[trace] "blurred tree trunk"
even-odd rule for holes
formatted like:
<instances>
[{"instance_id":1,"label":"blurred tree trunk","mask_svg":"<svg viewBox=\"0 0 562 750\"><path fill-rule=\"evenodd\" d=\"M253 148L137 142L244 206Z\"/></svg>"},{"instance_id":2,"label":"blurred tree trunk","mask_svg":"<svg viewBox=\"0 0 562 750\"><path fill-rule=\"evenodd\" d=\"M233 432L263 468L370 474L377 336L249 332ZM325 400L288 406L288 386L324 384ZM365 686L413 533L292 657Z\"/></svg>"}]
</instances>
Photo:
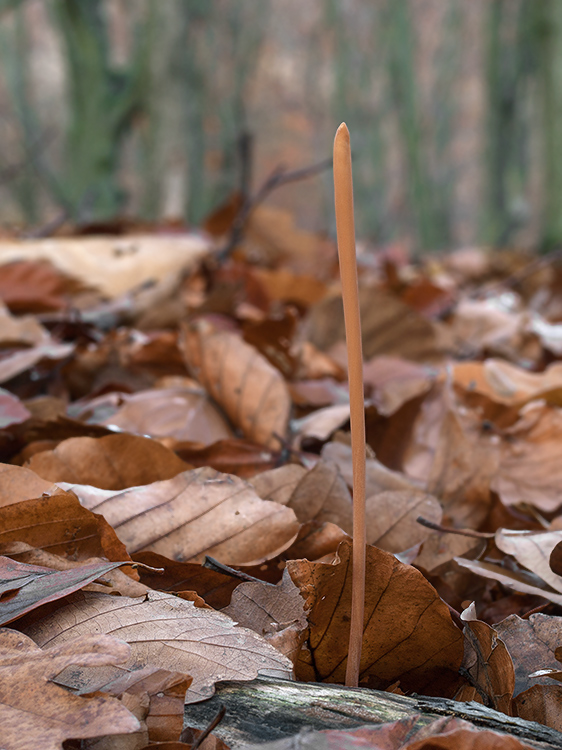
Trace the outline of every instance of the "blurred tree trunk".
<instances>
[{"instance_id":1,"label":"blurred tree trunk","mask_svg":"<svg viewBox=\"0 0 562 750\"><path fill-rule=\"evenodd\" d=\"M558 0L543 0L532 4L534 14L535 34L538 63L539 96L541 101L544 168L544 205L542 243L544 249L548 250L562 245L562 2Z\"/></svg>"},{"instance_id":2,"label":"blurred tree trunk","mask_svg":"<svg viewBox=\"0 0 562 750\"><path fill-rule=\"evenodd\" d=\"M128 69L116 71L110 64L108 32L102 0L55 0L53 4L54 17L61 33L66 53L70 121L67 136L65 175L63 186L76 218L98 220L114 216L122 209L125 197L118 183L117 176L123 139L132 125L133 116L140 110L144 102L143 85L146 78L147 49L145 39L138 39Z\"/></svg>"}]
</instances>

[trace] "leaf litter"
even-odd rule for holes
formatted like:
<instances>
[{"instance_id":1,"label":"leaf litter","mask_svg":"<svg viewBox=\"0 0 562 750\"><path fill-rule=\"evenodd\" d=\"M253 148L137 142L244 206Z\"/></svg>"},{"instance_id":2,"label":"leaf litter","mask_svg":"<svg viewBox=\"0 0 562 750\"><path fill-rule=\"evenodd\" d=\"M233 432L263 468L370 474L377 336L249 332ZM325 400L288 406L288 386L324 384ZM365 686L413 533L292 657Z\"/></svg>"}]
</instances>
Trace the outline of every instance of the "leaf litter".
<instances>
[{"instance_id":1,"label":"leaf litter","mask_svg":"<svg viewBox=\"0 0 562 750\"><path fill-rule=\"evenodd\" d=\"M0 245L1 346L0 363L0 619L2 623L2 684L17 686L1 702L7 725L28 708L28 696L52 695L75 732L49 725L50 700L45 711L31 712L9 748L60 747L65 738L103 737L108 748L118 732L132 732L138 749L156 741L180 744L181 702L210 696L217 681L274 674L306 681L343 682L349 624L352 481L348 396L340 293L331 242L298 229L281 211L261 207L249 223L247 235L230 259L219 259L212 241L201 237L71 238ZM359 265L365 359L368 575L361 686L471 700L560 729L562 617L562 504L559 450L562 427L562 372L556 258L541 270L542 297L530 275L515 292L488 252L460 252L426 262L394 261L376 251ZM423 747L427 737L439 747L524 747L517 739L478 733L466 721L439 722L418 739L399 726L366 730L362 742L393 742L392 747ZM111 708L87 727L84 710L98 699ZM354 743L345 733L327 733L325 742Z\"/></svg>"}]
</instances>

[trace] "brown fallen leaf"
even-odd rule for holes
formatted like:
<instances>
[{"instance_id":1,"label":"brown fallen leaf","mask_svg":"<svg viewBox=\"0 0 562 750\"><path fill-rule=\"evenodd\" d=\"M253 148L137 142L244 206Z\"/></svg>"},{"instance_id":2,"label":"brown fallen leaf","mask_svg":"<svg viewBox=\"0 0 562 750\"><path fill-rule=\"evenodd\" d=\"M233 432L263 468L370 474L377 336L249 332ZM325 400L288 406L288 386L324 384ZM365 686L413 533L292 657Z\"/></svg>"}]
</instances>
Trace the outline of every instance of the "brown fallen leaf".
<instances>
[{"instance_id":1,"label":"brown fallen leaf","mask_svg":"<svg viewBox=\"0 0 562 750\"><path fill-rule=\"evenodd\" d=\"M533 721L543 724L559 731L562 731L562 686L550 685L536 685L519 694L515 700L515 708L519 717L528 721Z\"/></svg>"},{"instance_id":2,"label":"brown fallen leaf","mask_svg":"<svg viewBox=\"0 0 562 750\"><path fill-rule=\"evenodd\" d=\"M370 386L373 390L371 398L380 414L387 416L391 416L407 402L428 392L437 375L437 370L397 357L390 357L380 356L372 359L364 364L363 374L365 386Z\"/></svg>"},{"instance_id":3,"label":"brown fallen leaf","mask_svg":"<svg viewBox=\"0 0 562 750\"><path fill-rule=\"evenodd\" d=\"M254 476L250 481L259 496L265 499L274 501L293 509L299 522L304 523L314 520L320 523L327 522L338 525L349 534L352 529L352 500L348 489L335 464L320 460L310 471L296 464L289 464Z\"/></svg>"},{"instance_id":4,"label":"brown fallen leaf","mask_svg":"<svg viewBox=\"0 0 562 750\"><path fill-rule=\"evenodd\" d=\"M562 465L559 454L559 448L562 437L562 409L548 406L541 402L531 402L522 409L520 419L503 433L500 449L500 460L498 470L491 483L491 488L498 493L503 503L507 505L529 504L544 513L553 513L562 506Z\"/></svg>"},{"instance_id":5,"label":"brown fallen leaf","mask_svg":"<svg viewBox=\"0 0 562 750\"><path fill-rule=\"evenodd\" d=\"M459 701L475 701L491 707L508 715L513 715L512 701L515 685L515 675L513 662L505 643L497 636L497 632L488 624L477 619L474 602L461 613L461 619L466 623L464 631L465 639L465 650L462 668L470 675L470 685L463 685L455 697Z\"/></svg>"},{"instance_id":6,"label":"brown fallen leaf","mask_svg":"<svg viewBox=\"0 0 562 750\"><path fill-rule=\"evenodd\" d=\"M538 684L553 685L547 675L530 677L532 673L545 668L556 670L560 668L556 655L556 650L562 639L562 617L552 616L536 613L524 619L513 614L493 626L495 630L506 645L512 657L515 669L515 680L514 697Z\"/></svg>"},{"instance_id":7,"label":"brown fallen leaf","mask_svg":"<svg viewBox=\"0 0 562 750\"><path fill-rule=\"evenodd\" d=\"M20 424L30 418L31 414L22 401L5 389L0 388L0 430L6 429L12 425Z\"/></svg>"},{"instance_id":8,"label":"brown fallen leaf","mask_svg":"<svg viewBox=\"0 0 562 750\"><path fill-rule=\"evenodd\" d=\"M60 309L67 306L70 295L75 294L83 289L83 285L54 268L49 262L20 260L0 266L0 297L11 311L19 314L26 313L38 313Z\"/></svg>"},{"instance_id":9,"label":"brown fallen leaf","mask_svg":"<svg viewBox=\"0 0 562 750\"><path fill-rule=\"evenodd\" d=\"M304 602L299 591L285 570L282 581L275 586L264 582L242 582L233 592L231 603L221 611L240 625L255 631L261 635L294 663L297 659L308 625L305 613Z\"/></svg>"},{"instance_id":10,"label":"brown fallen leaf","mask_svg":"<svg viewBox=\"0 0 562 750\"><path fill-rule=\"evenodd\" d=\"M292 423L292 427L294 434L294 447L298 450L302 447L303 441L313 439L324 442L328 440L335 432L349 422L350 416L350 410L349 403L330 406L314 411L309 415Z\"/></svg>"},{"instance_id":11,"label":"brown fallen leaf","mask_svg":"<svg viewBox=\"0 0 562 750\"><path fill-rule=\"evenodd\" d=\"M208 322L200 321L190 327L183 330L182 345L187 363L211 396L224 410L234 425L239 428L247 439L274 448L279 447L279 438L284 439L286 433L291 405L290 395L282 375L253 347L241 340L240 336L224 331L214 331Z\"/></svg>"},{"instance_id":12,"label":"brown fallen leaf","mask_svg":"<svg viewBox=\"0 0 562 750\"><path fill-rule=\"evenodd\" d=\"M260 498L244 480L206 468L180 473L172 479L132 488L122 492L102 491L92 486L62 485L73 490L85 507L103 515L130 552L151 551L179 561L201 562L207 553L227 564L258 564L278 554L289 546L297 536L299 524L292 510Z\"/></svg>"},{"instance_id":13,"label":"brown fallen leaf","mask_svg":"<svg viewBox=\"0 0 562 750\"><path fill-rule=\"evenodd\" d=\"M138 719L141 727L139 732L127 737L127 744L122 750L140 750L145 747L147 742L164 742L176 740L182 733L185 698L186 692L192 681L190 676L177 672L173 672L152 666L130 672L126 672L116 679L100 687L96 694L106 694L119 699L124 706ZM97 740L91 750L120 750L119 745L120 740L111 735Z\"/></svg>"},{"instance_id":14,"label":"brown fallen leaf","mask_svg":"<svg viewBox=\"0 0 562 750\"><path fill-rule=\"evenodd\" d=\"M151 665L172 671L180 671L192 676L193 683L189 690L190 700L199 700L210 696L214 691L214 683L221 680L252 680L259 674L285 678L291 678L291 664L285 657L253 631L237 627L229 617L214 610L198 608L191 602L162 592L149 592L144 599L134 599L83 592L72 594L71 603L26 629L26 633L42 646L53 648L81 634L94 631L114 634L131 645L131 656L120 668L105 669L101 675L77 670L59 677L58 681L90 692L127 671Z\"/></svg>"},{"instance_id":15,"label":"brown fallen leaf","mask_svg":"<svg viewBox=\"0 0 562 750\"><path fill-rule=\"evenodd\" d=\"M65 571L54 571L48 568L21 563L0 555L0 625L4 625L17 619L27 612L44 604L61 598L81 588L122 564L118 562L109 562L84 565Z\"/></svg>"},{"instance_id":16,"label":"brown fallen leaf","mask_svg":"<svg viewBox=\"0 0 562 750\"><path fill-rule=\"evenodd\" d=\"M399 679L403 690L430 694L446 695L456 682L463 651L461 631L453 624L447 607L420 572L400 562L387 552L367 546L367 578L363 646L359 682L381 690ZM338 549L339 563L330 565L305 561L288 561L287 567L292 578L304 596L310 625L308 649L302 649L296 672L300 680L343 682L345 673L351 594L351 543L343 541Z\"/></svg>"},{"instance_id":17,"label":"brown fallen leaf","mask_svg":"<svg viewBox=\"0 0 562 750\"><path fill-rule=\"evenodd\" d=\"M419 516L438 524L442 518L442 507L435 497L424 492L412 490L408 491L401 491L388 491L367 497L365 510L366 516L366 535L367 543L392 553L399 553L411 548L423 542L430 534L430 530L416 522Z\"/></svg>"},{"instance_id":18,"label":"brown fallen leaf","mask_svg":"<svg viewBox=\"0 0 562 750\"><path fill-rule=\"evenodd\" d=\"M265 450L263 446L242 439L220 440L210 446L202 447L197 443L176 443L171 447L182 459L195 468L209 466L224 473L233 474L243 478L249 478L257 473L277 466L281 460L280 452Z\"/></svg>"},{"instance_id":19,"label":"brown fallen leaf","mask_svg":"<svg viewBox=\"0 0 562 750\"><path fill-rule=\"evenodd\" d=\"M179 562L153 552L137 552L132 556L134 561L150 568L140 567L138 571L141 583L155 590L178 593L189 591L194 592L203 599L210 606L215 609L222 609L230 603L232 592L240 583L240 579L212 570L196 563Z\"/></svg>"},{"instance_id":20,"label":"brown fallen leaf","mask_svg":"<svg viewBox=\"0 0 562 750\"><path fill-rule=\"evenodd\" d=\"M505 529L498 529L494 537L496 545L501 551L512 556L523 566L537 575L547 584L557 592L562 593L562 577L554 573L550 565L550 556L556 545L562 542L562 531L529 532Z\"/></svg>"},{"instance_id":21,"label":"brown fallen leaf","mask_svg":"<svg viewBox=\"0 0 562 750\"><path fill-rule=\"evenodd\" d=\"M0 507L25 500L38 497L51 488L52 483L39 477L35 472L22 467L5 464L0 464Z\"/></svg>"},{"instance_id":22,"label":"brown fallen leaf","mask_svg":"<svg viewBox=\"0 0 562 750\"><path fill-rule=\"evenodd\" d=\"M66 439L53 450L33 455L25 466L40 476L53 482L63 482L92 485L109 490L119 490L173 477L186 469L187 465L173 453L157 442L148 438L124 434L117 434L99 438L82 437Z\"/></svg>"},{"instance_id":23,"label":"brown fallen leaf","mask_svg":"<svg viewBox=\"0 0 562 750\"><path fill-rule=\"evenodd\" d=\"M28 348L16 351L0 358L0 384L8 381L20 374L24 373L33 367L40 364L51 369L57 364L69 357L74 351L74 344L61 344L48 340Z\"/></svg>"},{"instance_id":24,"label":"brown fallen leaf","mask_svg":"<svg viewBox=\"0 0 562 750\"><path fill-rule=\"evenodd\" d=\"M394 490L399 491L404 490L409 491L422 489L421 483L414 480L401 473L389 469L375 458L367 458L366 463L366 496L372 496L387 490ZM322 447L321 457L327 462L333 462L337 467L349 487L353 486L352 475L352 452L350 446L339 442L331 442Z\"/></svg>"},{"instance_id":25,"label":"brown fallen leaf","mask_svg":"<svg viewBox=\"0 0 562 750\"><path fill-rule=\"evenodd\" d=\"M36 317L29 315L15 317L0 301L0 343L4 349L11 345L23 345L29 347L56 343L51 338L47 330L38 321Z\"/></svg>"},{"instance_id":26,"label":"brown fallen leaf","mask_svg":"<svg viewBox=\"0 0 562 750\"><path fill-rule=\"evenodd\" d=\"M119 399L119 408L112 414L101 421L104 425L117 428L122 431L140 435L149 435L155 437L168 437L180 441L196 440L206 446L210 445L220 440L226 440L233 437L232 430L201 388L184 388L179 387L153 389L132 394L112 394Z\"/></svg>"},{"instance_id":27,"label":"brown fallen leaf","mask_svg":"<svg viewBox=\"0 0 562 750\"><path fill-rule=\"evenodd\" d=\"M0 629L0 723L2 730L1 744L5 750L62 750L62 741L72 738L86 739L106 734L124 734L139 731L140 725L136 718L117 700L108 696L100 696L85 698L74 695L51 681L64 669L71 666L96 667L121 664L128 659L130 650L126 643L107 635L85 635L43 652L29 637L13 630Z\"/></svg>"},{"instance_id":28,"label":"brown fallen leaf","mask_svg":"<svg viewBox=\"0 0 562 750\"><path fill-rule=\"evenodd\" d=\"M539 584L543 582L540 579L522 571L514 571L496 564L457 557L455 560L458 564L476 574L486 578L494 580L509 588L519 592L533 594L544 598L557 604L562 604L562 594L553 591L549 588L542 588Z\"/></svg>"},{"instance_id":29,"label":"brown fallen leaf","mask_svg":"<svg viewBox=\"0 0 562 750\"><path fill-rule=\"evenodd\" d=\"M104 518L91 512L82 506L74 494L59 490L54 494L13 504L0 508L0 546L18 542L24 542L39 549L48 548L49 552L67 557L74 560L86 560L93 557L104 557L113 562L130 560L129 556L125 548Z\"/></svg>"},{"instance_id":30,"label":"brown fallen leaf","mask_svg":"<svg viewBox=\"0 0 562 750\"><path fill-rule=\"evenodd\" d=\"M379 355L398 356L416 362L441 362L445 354L452 349L452 343L447 330L441 325L428 320L419 314L393 294L380 287L364 286L359 289L362 329L363 351L367 360ZM321 350L326 351L335 343L345 338L343 312L340 293L329 296L310 308L306 330L307 338Z\"/></svg>"}]
</instances>

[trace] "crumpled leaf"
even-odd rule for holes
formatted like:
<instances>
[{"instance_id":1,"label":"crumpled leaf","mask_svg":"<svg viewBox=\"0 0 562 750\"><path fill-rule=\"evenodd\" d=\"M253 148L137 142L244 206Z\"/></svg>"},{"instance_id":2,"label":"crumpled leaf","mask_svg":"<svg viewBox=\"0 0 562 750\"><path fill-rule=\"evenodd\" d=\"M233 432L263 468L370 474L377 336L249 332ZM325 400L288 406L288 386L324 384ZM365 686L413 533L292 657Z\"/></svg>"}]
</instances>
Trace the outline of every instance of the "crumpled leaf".
<instances>
[{"instance_id":1,"label":"crumpled leaf","mask_svg":"<svg viewBox=\"0 0 562 750\"><path fill-rule=\"evenodd\" d=\"M207 391L224 410L234 425L240 428L247 439L274 448L279 447L279 438L283 439L286 433L291 405L290 395L282 375L253 347L246 343L237 335L224 331L214 331L207 322L201 321L183 331L183 349L187 363Z\"/></svg>"},{"instance_id":2,"label":"crumpled leaf","mask_svg":"<svg viewBox=\"0 0 562 750\"><path fill-rule=\"evenodd\" d=\"M33 455L25 466L40 476L53 482L63 482L92 485L106 490L119 490L173 477L186 469L187 465L172 452L157 442L143 437L124 434L116 434L98 438L83 437L64 440L55 449Z\"/></svg>"},{"instance_id":3,"label":"crumpled leaf","mask_svg":"<svg viewBox=\"0 0 562 750\"><path fill-rule=\"evenodd\" d=\"M462 660L463 642L461 631L454 625L446 605L419 571L400 562L388 552L367 546L365 624L359 683L383 689L399 679L403 690L444 695L457 678L456 674ZM351 542L343 541L338 550L340 562L334 565L291 560L286 563L289 573L305 598L305 605L309 611L310 634L308 644L309 652L303 650L296 668L298 679L343 683L346 668L351 598Z\"/></svg>"},{"instance_id":4,"label":"crumpled leaf","mask_svg":"<svg viewBox=\"0 0 562 750\"><path fill-rule=\"evenodd\" d=\"M90 667L121 664L127 660L130 650L126 643L108 635L85 635L76 639L71 639L43 652L27 635L8 629L0 629L0 718L2 749L11 750L61 750L63 741L72 738L85 739L107 734L121 734L139 731L139 721L118 701L108 696L78 697L51 681L63 668L75 665Z\"/></svg>"},{"instance_id":5,"label":"crumpled leaf","mask_svg":"<svg viewBox=\"0 0 562 750\"><path fill-rule=\"evenodd\" d=\"M5 625L42 604L59 599L79 589L122 564L117 562L94 563L63 571L54 571L48 568L20 563L0 555L0 625Z\"/></svg>"},{"instance_id":6,"label":"crumpled leaf","mask_svg":"<svg viewBox=\"0 0 562 750\"><path fill-rule=\"evenodd\" d=\"M463 668L470 676L472 684L463 686L454 698L459 701L475 701L489 706L510 716L513 715L512 701L515 685L515 676L513 663L505 643L497 636L497 632L491 626L477 619L474 602L461 613L461 619L466 623L464 631L465 639L465 650L463 662Z\"/></svg>"},{"instance_id":7,"label":"crumpled leaf","mask_svg":"<svg viewBox=\"0 0 562 750\"><path fill-rule=\"evenodd\" d=\"M201 562L207 553L228 564L257 564L278 554L289 546L296 537L299 525L292 510L260 498L244 480L206 468L180 473L172 479L126 490L122 492L102 491L89 486L64 485L76 493L85 507L103 515L130 552L151 551L179 561Z\"/></svg>"},{"instance_id":8,"label":"crumpled leaf","mask_svg":"<svg viewBox=\"0 0 562 750\"><path fill-rule=\"evenodd\" d=\"M52 648L84 633L95 631L112 633L131 645L131 656L122 667L104 671L102 675L74 670L70 676L65 674L65 684L72 684L90 692L111 679L121 675L122 671L153 665L172 671L180 671L192 676L191 700L199 700L210 696L214 691L214 683L221 680L250 680L261 674L290 679L292 671L290 662L262 638L252 631L239 627L227 616L209 609L198 608L191 602L162 592L149 592L145 599L132 599L78 591L72 598L71 603L26 629L26 633L42 646Z\"/></svg>"},{"instance_id":9,"label":"crumpled leaf","mask_svg":"<svg viewBox=\"0 0 562 750\"><path fill-rule=\"evenodd\" d=\"M557 592L562 593L562 577L554 573L550 565L550 555L558 543L562 543L562 530L558 531L530 532L505 529L498 529L495 535L496 546L503 552L511 555L523 566L537 575L547 584Z\"/></svg>"}]
</instances>

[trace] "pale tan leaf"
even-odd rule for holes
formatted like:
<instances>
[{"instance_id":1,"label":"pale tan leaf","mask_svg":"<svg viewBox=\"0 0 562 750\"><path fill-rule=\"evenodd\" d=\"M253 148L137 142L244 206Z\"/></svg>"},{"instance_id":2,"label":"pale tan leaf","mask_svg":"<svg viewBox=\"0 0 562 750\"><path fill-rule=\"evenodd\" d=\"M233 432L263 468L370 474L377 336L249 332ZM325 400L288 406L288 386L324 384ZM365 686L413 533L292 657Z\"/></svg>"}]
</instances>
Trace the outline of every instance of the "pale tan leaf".
<instances>
[{"instance_id":1,"label":"pale tan leaf","mask_svg":"<svg viewBox=\"0 0 562 750\"><path fill-rule=\"evenodd\" d=\"M442 518L442 509L440 504L434 496L416 490L386 491L366 498L366 533L367 543L393 553L399 553L421 543L429 536L431 530L416 522L419 516L436 523L440 523Z\"/></svg>"},{"instance_id":2,"label":"pale tan leaf","mask_svg":"<svg viewBox=\"0 0 562 750\"><path fill-rule=\"evenodd\" d=\"M562 577L553 572L550 565L550 555L555 546L562 541L562 531L554 531L536 532L499 529L495 535L496 546L505 553L513 556L523 566L537 575L547 584L557 592L562 593Z\"/></svg>"},{"instance_id":3,"label":"pale tan leaf","mask_svg":"<svg viewBox=\"0 0 562 750\"><path fill-rule=\"evenodd\" d=\"M209 609L198 608L191 602L162 592L149 592L145 598L133 599L79 592L72 597L73 602L25 630L40 646L53 648L83 633L100 632L114 635L126 641L131 646L131 656L120 669L105 670L100 674L83 672L79 677L74 670L71 683L91 690L122 674L122 670L142 668L150 664L171 671L180 671L192 676L193 682L189 691L194 701L206 697L214 692L214 683L220 680L250 680L261 674L287 678L291 677L291 664L285 657L254 632L237 626L230 617ZM69 676L67 672L64 679L67 684Z\"/></svg>"},{"instance_id":4,"label":"pale tan leaf","mask_svg":"<svg viewBox=\"0 0 562 750\"><path fill-rule=\"evenodd\" d=\"M262 500L243 479L205 467L179 474L172 479L126 490L122 492L101 492L93 487L68 485L88 509L104 516L130 552L151 551L179 561L201 562L207 554L217 558L228 564L257 564L275 556L292 544L300 526L293 511L270 501Z\"/></svg>"}]
</instances>

